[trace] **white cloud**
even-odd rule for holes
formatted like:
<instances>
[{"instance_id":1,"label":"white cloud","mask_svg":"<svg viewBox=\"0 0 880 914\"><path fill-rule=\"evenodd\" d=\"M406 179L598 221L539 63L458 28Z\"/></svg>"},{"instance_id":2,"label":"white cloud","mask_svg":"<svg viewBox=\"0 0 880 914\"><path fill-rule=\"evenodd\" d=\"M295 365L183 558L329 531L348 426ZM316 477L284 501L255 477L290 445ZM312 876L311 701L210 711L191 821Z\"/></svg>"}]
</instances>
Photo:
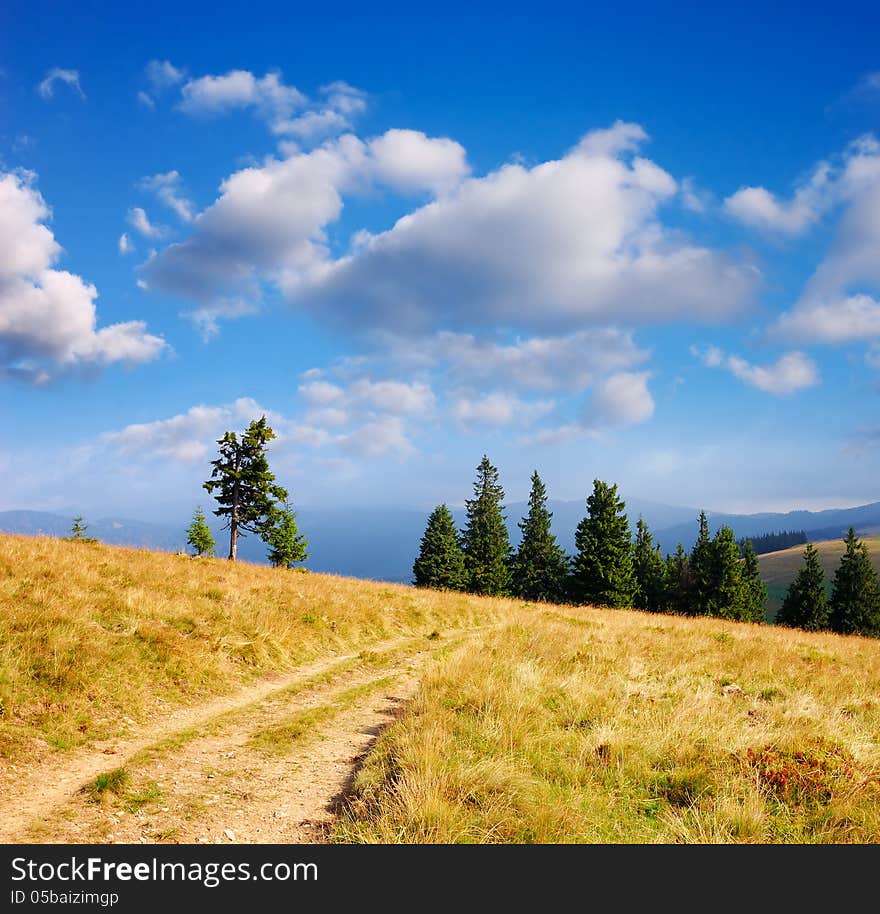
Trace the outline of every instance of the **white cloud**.
<instances>
[{"instance_id":1,"label":"white cloud","mask_svg":"<svg viewBox=\"0 0 880 914\"><path fill-rule=\"evenodd\" d=\"M376 410L392 414L427 414L433 407L436 398L430 387L422 381L406 382L391 380L373 381L367 378L360 378L345 388L324 380L313 380L299 386L299 393L310 406L324 407L332 404L337 410L356 408Z\"/></svg>"},{"instance_id":2,"label":"white cloud","mask_svg":"<svg viewBox=\"0 0 880 914\"><path fill-rule=\"evenodd\" d=\"M712 196L706 191L698 187L692 177L686 177L681 181L680 188L682 203L685 209L692 212L701 214L706 212L712 204Z\"/></svg>"},{"instance_id":3,"label":"white cloud","mask_svg":"<svg viewBox=\"0 0 880 914\"><path fill-rule=\"evenodd\" d=\"M795 351L782 355L775 363L764 366L753 365L739 357L729 356L724 366L739 379L765 392L775 395L785 395L819 384L818 371L814 362L802 352Z\"/></svg>"},{"instance_id":4,"label":"white cloud","mask_svg":"<svg viewBox=\"0 0 880 914\"><path fill-rule=\"evenodd\" d=\"M640 364L648 358L649 352L636 346L631 332L612 327L599 327L554 337L532 337L505 344L480 340L473 335L443 331L420 341L416 348L410 340L393 340L392 357L401 360L418 360L425 364L441 363L448 366L458 380L470 383L480 381L528 390L549 391L559 390L582 391L606 374Z\"/></svg>"},{"instance_id":5,"label":"white cloud","mask_svg":"<svg viewBox=\"0 0 880 914\"><path fill-rule=\"evenodd\" d=\"M56 83L60 82L69 86L84 100L86 97L81 87L79 74L77 70L69 69L64 69L55 67L48 71L45 77L38 85L37 90L41 97L46 100L51 99L54 95Z\"/></svg>"},{"instance_id":6,"label":"white cloud","mask_svg":"<svg viewBox=\"0 0 880 914\"><path fill-rule=\"evenodd\" d=\"M609 426L637 424L645 421L653 415L655 405L647 385L649 373L619 372L610 376L597 385L587 411L587 424L592 425Z\"/></svg>"},{"instance_id":7,"label":"white cloud","mask_svg":"<svg viewBox=\"0 0 880 914\"><path fill-rule=\"evenodd\" d=\"M114 362L141 363L157 358L168 346L161 338L147 334L144 322L131 321L98 328L95 302L97 290L77 275L52 268L62 251L46 223L50 216L49 208L34 186L36 176L31 173L0 173L0 373L16 376L34 383L46 383L55 368L67 369L84 365L104 365Z\"/></svg>"},{"instance_id":8,"label":"white cloud","mask_svg":"<svg viewBox=\"0 0 880 914\"><path fill-rule=\"evenodd\" d=\"M414 447L405 434L402 420L396 416L385 416L366 423L354 431L335 440L340 450L349 455L365 458L373 458L395 453L400 457L406 456L414 451Z\"/></svg>"},{"instance_id":9,"label":"white cloud","mask_svg":"<svg viewBox=\"0 0 880 914\"><path fill-rule=\"evenodd\" d=\"M168 61L151 60L146 64L144 72L147 80L155 93L159 93L175 86L182 82L186 75L184 70L179 69Z\"/></svg>"},{"instance_id":10,"label":"white cloud","mask_svg":"<svg viewBox=\"0 0 880 914\"><path fill-rule=\"evenodd\" d=\"M144 209L140 207L133 207L128 210L127 219L130 225L144 237L157 239L163 237L168 231L162 226L151 223Z\"/></svg>"},{"instance_id":11,"label":"white cloud","mask_svg":"<svg viewBox=\"0 0 880 914\"><path fill-rule=\"evenodd\" d=\"M687 316L708 319L732 315L747 303L759 277L754 268L737 264L709 249L693 245L661 226L657 209L675 193L675 180L655 165L642 159L628 161L608 153L631 147L644 133L634 125L619 125L588 136L579 147L560 160L528 168L511 164L485 177L466 180L452 194L402 217L391 230L365 239L349 254L334 261L324 258L282 272L281 286L293 303L349 325L394 326L402 333L481 326L523 326L557 329L605 320L661 320Z\"/></svg>"},{"instance_id":12,"label":"white cloud","mask_svg":"<svg viewBox=\"0 0 880 914\"><path fill-rule=\"evenodd\" d=\"M466 426L505 426L516 422L525 426L553 410L555 404L551 401L528 402L509 392L494 391L486 394L476 395L472 393L459 395L452 404L452 414L457 421Z\"/></svg>"},{"instance_id":13,"label":"white cloud","mask_svg":"<svg viewBox=\"0 0 880 914\"><path fill-rule=\"evenodd\" d=\"M869 295L858 294L831 300L803 300L792 310L780 316L773 329L774 334L783 338L822 343L839 344L880 337L880 302Z\"/></svg>"},{"instance_id":14,"label":"white cloud","mask_svg":"<svg viewBox=\"0 0 880 914\"><path fill-rule=\"evenodd\" d=\"M181 88L180 109L190 115L215 116L237 109L253 109L273 124L280 124L289 118L294 111L305 106L307 99L299 90L283 83L280 73L270 72L258 79L252 72L243 70L232 70L223 75L209 75L187 81Z\"/></svg>"},{"instance_id":15,"label":"white cloud","mask_svg":"<svg viewBox=\"0 0 880 914\"><path fill-rule=\"evenodd\" d=\"M175 170L143 178L137 183L140 188L154 193L158 199L175 212L182 221L189 222L193 220L193 203L181 194L182 186L182 180L180 174Z\"/></svg>"},{"instance_id":16,"label":"white cloud","mask_svg":"<svg viewBox=\"0 0 880 914\"><path fill-rule=\"evenodd\" d=\"M696 346L690 346L690 353L701 361L706 367L718 367L722 365L724 356L723 351L717 346L711 345L701 349Z\"/></svg>"},{"instance_id":17,"label":"white cloud","mask_svg":"<svg viewBox=\"0 0 880 914\"><path fill-rule=\"evenodd\" d=\"M238 171L223 182L220 198L197 218L193 236L167 248L144 270L146 281L165 291L206 302L216 297L258 297L261 281L277 282L293 304L348 327L393 328L399 333L506 326L562 329L611 319L657 321L688 316L709 320L734 314L747 304L760 277L756 269L689 242L662 226L657 210L677 192L675 180L652 162L625 154L645 138L641 127L617 123L608 130L592 132L565 157L530 168L510 164L484 177L466 180L449 190L466 172L465 151L451 140L394 130L367 143L347 134L314 150ZM326 241L326 229L340 217L344 194L357 192L373 182L399 189L447 194L403 217L388 231L375 235L360 231L350 254L332 260Z\"/></svg>"},{"instance_id":18,"label":"white cloud","mask_svg":"<svg viewBox=\"0 0 880 914\"><path fill-rule=\"evenodd\" d=\"M412 130L392 129L371 141L369 147L375 170L380 181L397 190L407 192L429 190L439 195L457 186L469 172L464 148L458 143L448 138L430 138L421 132Z\"/></svg>"},{"instance_id":19,"label":"white cloud","mask_svg":"<svg viewBox=\"0 0 880 914\"><path fill-rule=\"evenodd\" d=\"M842 158L842 165L835 173L832 189L833 202L843 209L830 250L819 264L794 306L780 317L770 329L771 337L809 342L840 343L880 336L880 307L876 295L880 287L880 258L876 255L880 247L880 142L867 134L848 146Z\"/></svg>"},{"instance_id":20,"label":"white cloud","mask_svg":"<svg viewBox=\"0 0 880 914\"><path fill-rule=\"evenodd\" d=\"M126 233L122 233L119 238L118 243L118 249L120 254L125 255L131 253L134 249L134 247Z\"/></svg>"},{"instance_id":21,"label":"white cloud","mask_svg":"<svg viewBox=\"0 0 880 914\"><path fill-rule=\"evenodd\" d=\"M138 101L143 105L151 109L155 109L155 102L149 94L142 90L139 90L137 94Z\"/></svg>"},{"instance_id":22,"label":"white cloud","mask_svg":"<svg viewBox=\"0 0 880 914\"><path fill-rule=\"evenodd\" d=\"M165 420L129 425L120 431L108 433L103 438L111 445L124 453L155 456L168 457L184 462L204 461L224 422L231 418L231 410L224 407L194 406L185 413Z\"/></svg>"},{"instance_id":23,"label":"white cloud","mask_svg":"<svg viewBox=\"0 0 880 914\"><path fill-rule=\"evenodd\" d=\"M365 111L367 97L366 93L343 82L336 82L320 89L325 101L296 117L276 119L270 126L274 133L293 137L300 142L311 143L342 132L351 128L354 116Z\"/></svg>"}]
</instances>

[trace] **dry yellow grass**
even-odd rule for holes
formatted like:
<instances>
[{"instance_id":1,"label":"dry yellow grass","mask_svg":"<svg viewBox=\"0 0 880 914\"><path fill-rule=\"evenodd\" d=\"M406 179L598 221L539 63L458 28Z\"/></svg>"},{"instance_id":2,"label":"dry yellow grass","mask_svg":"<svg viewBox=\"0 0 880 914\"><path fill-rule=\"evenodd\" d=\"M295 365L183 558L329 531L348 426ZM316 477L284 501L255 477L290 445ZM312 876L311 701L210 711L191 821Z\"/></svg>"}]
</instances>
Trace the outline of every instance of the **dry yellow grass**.
<instances>
[{"instance_id":1,"label":"dry yellow grass","mask_svg":"<svg viewBox=\"0 0 880 914\"><path fill-rule=\"evenodd\" d=\"M422 636L489 621L512 603L414 590L402 586L294 572L253 565L49 539L1 535L0 540L0 756L12 762L118 735L130 724L168 713L171 709L231 691L257 679L326 655L356 652L386 638Z\"/></svg>"},{"instance_id":2,"label":"dry yellow grass","mask_svg":"<svg viewBox=\"0 0 880 914\"><path fill-rule=\"evenodd\" d=\"M877 842L880 835L880 641L743 624L652 615L628 611L562 608L520 614L520 618L455 653L428 676L408 713L387 732L357 778L354 795L336 828L335 841L371 842Z\"/></svg>"}]
</instances>

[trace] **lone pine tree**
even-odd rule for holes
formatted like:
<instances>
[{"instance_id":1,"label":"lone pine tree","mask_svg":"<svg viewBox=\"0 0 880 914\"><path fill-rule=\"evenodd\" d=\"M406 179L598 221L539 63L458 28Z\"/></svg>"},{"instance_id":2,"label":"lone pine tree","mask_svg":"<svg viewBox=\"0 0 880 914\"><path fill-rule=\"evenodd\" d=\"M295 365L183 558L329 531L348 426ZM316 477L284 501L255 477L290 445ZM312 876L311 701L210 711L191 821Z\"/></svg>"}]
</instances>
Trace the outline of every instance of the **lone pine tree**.
<instances>
[{"instance_id":1,"label":"lone pine tree","mask_svg":"<svg viewBox=\"0 0 880 914\"><path fill-rule=\"evenodd\" d=\"M270 472L266 452L268 443L276 437L264 416L257 420L253 420L239 440L235 432L226 432L218 441L219 457L212 462L212 478L204 483L204 488L215 497L220 506L213 514L227 518L226 526L230 531L229 560L236 560L238 538L244 531L261 534L271 522L276 501L286 501L288 492L276 484L274 475Z\"/></svg>"},{"instance_id":2,"label":"lone pine tree","mask_svg":"<svg viewBox=\"0 0 880 914\"><path fill-rule=\"evenodd\" d=\"M274 510L262 532L262 537L269 547L268 558L273 567L291 568L294 564L303 562L308 558L306 537L299 532L295 513L286 501L282 508Z\"/></svg>"},{"instance_id":3,"label":"lone pine tree","mask_svg":"<svg viewBox=\"0 0 880 914\"><path fill-rule=\"evenodd\" d=\"M199 506L196 510L191 523L187 530L187 543L195 549L197 556L213 556L215 552L215 542L211 531L207 524L203 509Z\"/></svg>"},{"instance_id":4,"label":"lone pine tree","mask_svg":"<svg viewBox=\"0 0 880 914\"><path fill-rule=\"evenodd\" d=\"M638 521L632 559L634 582L633 604L636 608L656 612L664 610L666 592L666 569L660 553L659 546L655 546L647 523L640 517Z\"/></svg>"},{"instance_id":5,"label":"lone pine tree","mask_svg":"<svg viewBox=\"0 0 880 914\"><path fill-rule=\"evenodd\" d=\"M823 569L819 560L818 550L811 543L806 546L803 556L803 564L789 588L775 621L779 624L814 631L826 630L829 625L828 615L829 611L826 595Z\"/></svg>"},{"instance_id":6,"label":"lone pine tree","mask_svg":"<svg viewBox=\"0 0 880 914\"><path fill-rule=\"evenodd\" d=\"M413 565L414 585L443 590L459 591L465 589L467 581L464 557L452 515L445 504L441 504L433 510L428 519L427 525L421 541L419 554Z\"/></svg>"},{"instance_id":7,"label":"lone pine tree","mask_svg":"<svg viewBox=\"0 0 880 914\"><path fill-rule=\"evenodd\" d=\"M846 550L835 573L829 605L829 623L832 630L839 633L880 636L880 594L877 577L872 566L866 546L856 536L854 529L850 528L844 540Z\"/></svg>"},{"instance_id":8,"label":"lone pine tree","mask_svg":"<svg viewBox=\"0 0 880 914\"><path fill-rule=\"evenodd\" d=\"M547 496L546 489L537 471L532 474L528 513L518 524L522 534L520 543L512 562L512 590L515 595L524 599L551 602L560 602L564 595L568 570L568 561L564 551L558 544L551 530L552 513L547 509Z\"/></svg>"},{"instance_id":9,"label":"lone pine tree","mask_svg":"<svg viewBox=\"0 0 880 914\"><path fill-rule=\"evenodd\" d=\"M615 607L631 606L635 584L632 565L631 536L623 500L618 497L617 487L595 479L593 492L587 499L588 513L576 528L575 541L577 549L572 580L573 596L578 602Z\"/></svg>"},{"instance_id":10,"label":"lone pine tree","mask_svg":"<svg viewBox=\"0 0 880 914\"><path fill-rule=\"evenodd\" d=\"M510 589L510 573L509 564L511 549L503 511L504 492L498 481L498 471L484 455L477 469L477 475L474 485L474 498L466 501L467 520L462 539L467 577L467 589L474 593L484 595L507 595Z\"/></svg>"}]
</instances>

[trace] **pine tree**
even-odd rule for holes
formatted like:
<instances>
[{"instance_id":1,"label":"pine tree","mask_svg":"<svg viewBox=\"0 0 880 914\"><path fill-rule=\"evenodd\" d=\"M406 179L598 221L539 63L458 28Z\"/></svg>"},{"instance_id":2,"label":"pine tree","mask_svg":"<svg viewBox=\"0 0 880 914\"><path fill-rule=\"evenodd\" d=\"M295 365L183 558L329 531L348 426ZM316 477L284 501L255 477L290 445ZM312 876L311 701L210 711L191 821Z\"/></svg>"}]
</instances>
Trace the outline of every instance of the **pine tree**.
<instances>
[{"instance_id":1,"label":"pine tree","mask_svg":"<svg viewBox=\"0 0 880 914\"><path fill-rule=\"evenodd\" d=\"M689 563L692 579L692 596L690 610L691 615L704 615L710 612L710 595L713 570L712 545L705 511L701 511L699 518L699 532L698 537L691 551Z\"/></svg>"},{"instance_id":2,"label":"pine tree","mask_svg":"<svg viewBox=\"0 0 880 914\"><path fill-rule=\"evenodd\" d=\"M810 542L803 553L804 563L790 586L775 621L779 624L814 631L826 630L829 626L828 612L823 569L819 560L818 550Z\"/></svg>"},{"instance_id":3,"label":"pine tree","mask_svg":"<svg viewBox=\"0 0 880 914\"><path fill-rule=\"evenodd\" d=\"M433 510L428 519L426 528L421 540L419 555L413 565L414 585L442 590L459 591L465 589L467 581L464 558L452 514L444 503Z\"/></svg>"},{"instance_id":4,"label":"pine tree","mask_svg":"<svg viewBox=\"0 0 880 914\"><path fill-rule=\"evenodd\" d=\"M485 595L507 595L510 589L510 577L509 562L511 550L503 510L504 491L498 482L498 471L484 455L477 469L477 477L474 484L474 498L466 501L467 518L462 540L468 582L467 589L474 593Z\"/></svg>"},{"instance_id":5,"label":"pine tree","mask_svg":"<svg viewBox=\"0 0 880 914\"><path fill-rule=\"evenodd\" d=\"M213 556L215 552L215 542L211 531L206 522L205 516L200 506L196 509L191 523L187 530L187 543L195 549L197 556Z\"/></svg>"},{"instance_id":6,"label":"pine tree","mask_svg":"<svg viewBox=\"0 0 880 914\"><path fill-rule=\"evenodd\" d=\"M633 604L636 608L656 612L664 610L665 594L665 567L658 547L654 545L647 523L640 516L637 525L632 561L635 585Z\"/></svg>"},{"instance_id":7,"label":"pine tree","mask_svg":"<svg viewBox=\"0 0 880 914\"><path fill-rule=\"evenodd\" d=\"M618 607L632 605L635 584L633 576L630 530L623 499L618 498L617 485L610 485L597 479L592 493L587 500L588 513L578 525L575 535L576 552L572 583L574 598L582 603Z\"/></svg>"},{"instance_id":8,"label":"pine tree","mask_svg":"<svg viewBox=\"0 0 880 914\"><path fill-rule=\"evenodd\" d=\"M835 573L829 605L829 622L832 630L839 633L880 636L880 595L877 576L872 566L866 546L856 536L854 529L850 528L844 540L846 550Z\"/></svg>"},{"instance_id":9,"label":"pine tree","mask_svg":"<svg viewBox=\"0 0 880 914\"><path fill-rule=\"evenodd\" d=\"M748 619L747 591L744 580L740 549L732 529L725 524L717 532L711 543L711 559L708 592L705 603L706 614L723 618L743 621Z\"/></svg>"},{"instance_id":10,"label":"pine tree","mask_svg":"<svg viewBox=\"0 0 880 914\"><path fill-rule=\"evenodd\" d=\"M552 514L547 508L547 496L545 487L536 470L532 475L528 514L518 524L522 534L520 545L512 561L513 593L522 599L551 602L560 602L564 597L568 567L568 559L551 531Z\"/></svg>"},{"instance_id":11,"label":"pine tree","mask_svg":"<svg viewBox=\"0 0 880 914\"><path fill-rule=\"evenodd\" d=\"M674 555L667 555L666 564L666 595L665 602L667 611L691 616L694 596L694 581L689 558L680 542Z\"/></svg>"},{"instance_id":12,"label":"pine tree","mask_svg":"<svg viewBox=\"0 0 880 914\"><path fill-rule=\"evenodd\" d=\"M287 491L276 484L274 475L270 472L266 452L268 443L276 437L264 416L259 420L252 421L240 441L235 432L227 432L218 440L220 456L212 462L212 478L202 485L210 493L218 492L215 497L220 506L213 514L227 518L226 526L230 531L229 560L236 560L238 538L246 531L261 534L271 522L276 501L286 501Z\"/></svg>"},{"instance_id":13,"label":"pine tree","mask_svg":"<svg viewBox=\"0 0 880 914\"><path fill-rule=\"evenodd\" d=\"M88 528L87 524L83 523L83 515L78 515L74 518L70 529L71 535L65 539L83 543L94 544L98 542L97 538L86 536L86 532Z\"/></svg>"},{"instance_id":14,"label":"pine tree","mask_svg":"<svg viewBox=\"0 0 880 914\"><path fill-rule=\"evenodd\" d=\"M271 512L269 524L262 530L262 537L269 547L268 558L273 567L289 568L298 563L304 562L308 557L306 549L308 544L305 536L299 533L295 513L286 501L282 507Z\"/></svg>"},{"instance_id":15,"label":"pine tree","mask_svg":"<svg viewBox=\"0 0 880 914\"><path fill-rule=\"evenodd\" d=\"M747 539L743 546L742 572L744 591L744 602L745 616L747 620L760 623L765 621L765 604L767 597L767 589L760 577L760 567L757 554L751 541Z\"/></svg>"}]
</instances>

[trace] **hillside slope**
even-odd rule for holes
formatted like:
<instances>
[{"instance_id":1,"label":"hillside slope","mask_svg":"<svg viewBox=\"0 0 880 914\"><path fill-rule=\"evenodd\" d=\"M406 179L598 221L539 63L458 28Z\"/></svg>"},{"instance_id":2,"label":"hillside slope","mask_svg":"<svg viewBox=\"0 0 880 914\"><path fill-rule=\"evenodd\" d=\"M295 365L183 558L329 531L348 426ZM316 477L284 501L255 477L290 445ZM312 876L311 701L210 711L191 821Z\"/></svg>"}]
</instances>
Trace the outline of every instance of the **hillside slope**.
<instances>
[{"instance_id":1,"label":"hillside slope","mask_svg":"<svg viewBox=\"0 0 880 914\"><path fill-rule=\"evenodd\" d=\"M804 546L800 545L785 550L769 553L759 556L761 578L767 586L768 592L767 614L769 619L774 619L789 587L802 565ZM841 538L813 543L817 550L825 574L826 588L830 594L831 582L845 548ZM861 539L867 547L875 570L880 574L880 536L866 536Z\"/></svg>"}]
</instances>

